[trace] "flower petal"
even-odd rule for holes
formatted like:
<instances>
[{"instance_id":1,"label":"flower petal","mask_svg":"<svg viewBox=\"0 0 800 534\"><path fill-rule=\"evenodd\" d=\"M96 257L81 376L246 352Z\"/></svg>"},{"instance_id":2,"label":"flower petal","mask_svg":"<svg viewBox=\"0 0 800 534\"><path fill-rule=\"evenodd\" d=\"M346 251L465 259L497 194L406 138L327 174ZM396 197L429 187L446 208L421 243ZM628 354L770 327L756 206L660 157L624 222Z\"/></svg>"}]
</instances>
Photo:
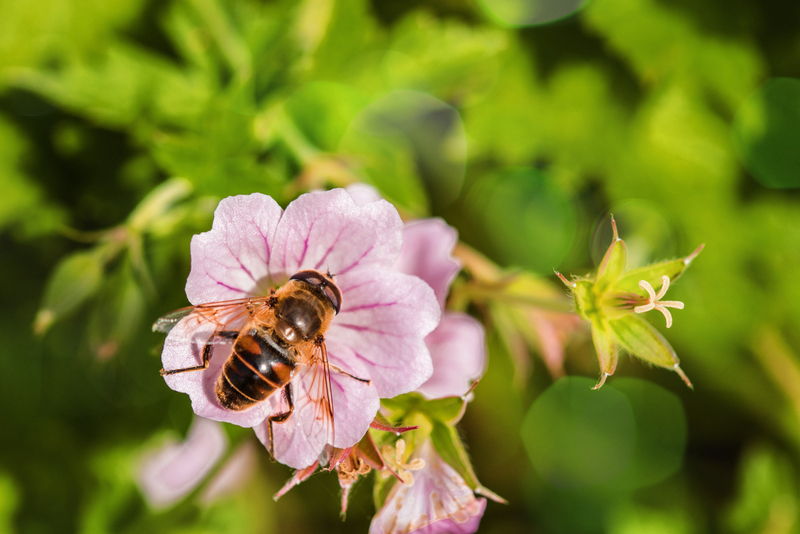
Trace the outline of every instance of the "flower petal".
<instances>
[{"instance_id":1,"label":"flower petal","mask_svg":"<svg viewBox=\"0 0 800 534\"><path fill-rule=\"evenodd\" d=\"M249 440L239 447L208 483L201 496L201 501L208 505L236 491L245 485L257 469L258 458L254 440Z\"/></svg>"},{"instance_id":2,"label":"flower petal","mask_svg":"<svg viewBox=\"0 0 800 534\"><path fill-rule=\"evenodd\" d=\"M369 534L391 534L410 533L441 534L445 533L470 534L476 532L486 506L486 498L476 498L472 491L454 469L442 460L429 442L425 442L418 450L418 457L426 461L425 468L415 472L413 485L409 486L397 482L389 494L383 506L374 517L370 526Z\"/></svg>"},{"instance_id":3,"label":"flower petal","mask_svg":"<svg viewBox=\"0 0 800 534\"><path fill-rule=\"evenodd\" d=\"M329 438L328 429L309 393L313 379L313 372L308 372L298 376L292 382L295 408L291 416L282 423L273 423L273 433L275 441L274 452L276 460L296 469L303 469L318 460ZM333 445L339 448L351 447L360 440L367 431L379 407L380 402L374 386L335 372L331 370L331 383L335 439ZM256 436L269 449L269 420L255 427ZM282 396L275 395L269 399L275 414L289 409Z\"/></svg>"},{"instance_id":4,"label":"flower petal","mask_svg":"<svg viewBox=\"0 0 800 534\"><path fill-rule=\"evenodd\" d=\"M383 198L377 190L372 186L368 184L358 182L347 186L345 189L348 193L358 205L362 205L380 200Z\"/></svg>"},{"instance_id":5,"label":"flower petal","mask_svg":"<svg viewBox=\"0 0 800 534\"><path fill-rule=\"evenodd\" d=\"M402 245L402 222L395 208L387 202L380 200L359 206L344 189L304 194L290 204L284 213L275 236L275 245L269 266L272 274L284 273L287 277L303 269L327 270L336 275L340 275L364 266L389 267L396 258Z\"/></svg>"},{"instance_id":6,"label":"flower petal","mask_svg":"<svg viewBox=\"0 0 800 534\"><path fill-rule=\"evenodd\" d=\"M176 502L193 490L205 477L221 458L227 447L227 441L224 433L219 424L203 418L196 417L183 443L169 442L159 449L149 453L142 459L138 477L141 490L148 503L155 508L165 508Z\"/></svg>"},{"instance_id":7,"label":"flower petal","mask_svg":"<svg viewBox=\"0 0 800 534\"><path fill-rule=\"evenodd\" d=\"M464 395L469 389L472 383L483 375L486 365L486 347L484 330L482 324L468 315L462 313L446 312L435 330L424 339L430 350L433 364L433 375L417 390L429 399Z\"/></svg>"},{"instance_id":8,"label":"flower petal","mask_svg":"<svg viewBox=\"0 0 800 534\"><path fill-rule=\"evenodd\" d=\"M258 193L247 196L228 197L222 200L216 209L211 230L193 237L191 244L192 268L186 284L187 297L192 304L197 304L229 300L256 295L265 295L269 289L268 266L273 252L272 241L283 211L271 197Z\"/></svg>"},{"instance_id":9,"label":"flower petal","mask_svg":"<svg viewBox=\"0 0 800 534\"><path fill-rule=\"evenodd\" d=\"M440 311L432 289L419 278L389 270L361 270L336 278L346 303L326 334L331 362L360 377L371 379L380 397L391 397L414 390L427 380L432 372L430 353L423 340L438 324Z\"/></svg>"},{"instance_id":10,"label":"flower petal","mask_svg":"<svg viewBox=\"0 0 800 534\"><path fill-rule=\"evenodd\" d=\"M450 285L461 268L461 264L452 257L452 252L458 240L458 235L455 229L447 225L442 219L424 219L407 224L403 233L403 244L400 254L394 266L395 270L420 277L433 288L441 307L444 308L445 301Z\"/></svg>"}]
</instances>

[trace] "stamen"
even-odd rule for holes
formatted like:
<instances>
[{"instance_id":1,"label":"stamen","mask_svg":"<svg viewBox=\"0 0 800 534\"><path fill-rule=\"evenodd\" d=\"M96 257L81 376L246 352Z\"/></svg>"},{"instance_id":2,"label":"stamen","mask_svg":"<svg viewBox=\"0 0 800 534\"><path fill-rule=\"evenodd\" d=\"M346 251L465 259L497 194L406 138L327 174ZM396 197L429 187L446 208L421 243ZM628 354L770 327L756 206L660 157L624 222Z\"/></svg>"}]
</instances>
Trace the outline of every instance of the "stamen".
<instances>
[{"instance_id":1,"label":"stamen","mask_svg":"<svg viewBox=\"0 0 800 534\"><path fill-rule=\"evenodd\" d=\"M387 445L383 446L382 450L384 461L390 465L401 479L404 485L409 486L413 485L415 479L410 471L416 471L424 468L426 464L424 460L420 458L416 458L407 463L403 459L406 445L404 439L398 439L394 447Z\"/></svg>"},{"instance_id":2,"label":"stamen","mask_svg":"<svg viewBox=\"0 0 800 534\"><path fill-rule=\"evenodd\" d=\"M659 311L665 316L666 322L666 327L670 328L672 324L672 318L671 314L667 308L684 309L684 303L677 301L661 301L669 287L670 283L669 277L665 275L662 278L662 286L657 295L651 284L645 280L639 281L639 287L647 292L649 296L648 300L646 304L634 307L634 313L643 313L655 309Z\"/></svg>"}]
</instances>

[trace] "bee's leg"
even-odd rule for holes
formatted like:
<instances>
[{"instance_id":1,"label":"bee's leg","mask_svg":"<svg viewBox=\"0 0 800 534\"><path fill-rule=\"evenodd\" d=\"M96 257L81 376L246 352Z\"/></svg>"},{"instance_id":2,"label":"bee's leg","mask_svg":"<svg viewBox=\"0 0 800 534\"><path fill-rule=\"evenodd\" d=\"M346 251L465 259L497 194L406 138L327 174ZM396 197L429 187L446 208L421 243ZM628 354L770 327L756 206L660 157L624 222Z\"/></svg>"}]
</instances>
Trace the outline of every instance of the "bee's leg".
<instances>
[{"instance_id":1,"label":"bee's leg","mask_svg":"<svg viewBox=\"0 0 800 534\"><path fill-rule=\"evenodd\" d=\"M274 440L272 423L282 423L286 421L293 412L294 406L291 383L288 383L282 390L284 397L288 404L288 410L284 412L273 415L267 418L268 422L269 452L273 459L275 458L274 453Z\"/></svg>"},{"instance_id":2,"label":"bee's leg","mask_svg":"<svg viewBox=\"0 0 800 534\"><path fill-rule=\"evenodd\" d=\"M204 370L208 368L209 362L211 357L213 342L216 338L220 338L234 340L238 337L238 332L232 331L219 331L211 335L204 346L203 351L203 362L201 365L192 367L169 370L160 369L160 375L164 376L186 372Z\"/></svg>"},{"instance_id":3,"label":"bee's leg","mask_svg":"<svg viewBox=\"0 0 800 534\"><path fill-rule=\"evenodd\" d=\"M337 366L333 364L328 363L329 369L340 374L342 374L356 380L367 384L371 384L371 380L367 379L360 378L350 374L345 371Z\"/></svg>"}]
</instances>

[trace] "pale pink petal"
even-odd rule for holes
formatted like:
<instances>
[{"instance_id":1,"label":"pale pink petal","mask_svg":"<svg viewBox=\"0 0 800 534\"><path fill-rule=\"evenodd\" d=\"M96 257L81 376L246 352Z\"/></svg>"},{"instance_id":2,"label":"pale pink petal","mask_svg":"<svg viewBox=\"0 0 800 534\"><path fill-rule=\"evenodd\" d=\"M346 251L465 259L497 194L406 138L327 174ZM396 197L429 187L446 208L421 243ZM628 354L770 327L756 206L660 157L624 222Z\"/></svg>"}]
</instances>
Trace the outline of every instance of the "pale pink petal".
<instances>
[{"instance_id":1,"label":"pale pink petal","mask_svg":"<svg viewBox=\"0 0 800 534\"><path fill-rule=\"evenodd\" d=\"M192 268L186 284L187 297L192 304L215 302L266 294L271 284L268 267L273 251L271 245L274 241L274 235L281 217L282 210L271 197L258 193L247 196L237 196L223 199L216 210L211 230L193 237L191 245Z\"/></svg>"},{"instance_id":2,"label":"pale pink petal","mask_svg":"<svg viewBox=\"0 0 800 534\"><path fill-rule=\"evenodd\" d=\"M314 399L318 397L317 393L310 391L313 380L313 372L307 372L292 382L295 408L291 416L283 423L273 423L273 432L275 441L274 452L276 460L296 469L301 469L310 465L319 459L325 446L331 439L331 431L324 418L319 417L320 412ZM351 447L360 440L367 431L379 407L380 402L374 386L331 370L331 388L334 411L333 430L334 434L333 445L339 448ZM268 420L255 427L256 434L265 446L269 448ZM274 413L284 412L289 408L282 397L274 396L269 400L274 406Z\"/></svg>"},{"instance_id":3,"label":"pale pink petal","mask_svg":"<svg viewBox=\"0 0 800 534\"><path fill-rule=\"evenodd\" d=\"M344 188L351 197L352 197L356 204L361 205L380 200L383 198L377 190L373 186L363 183L354 183Z\"/></svg>"},{"instance_id":4,"label":"pale pink petal","mask_svg":"<svg viewBox=\"0 0 800 534\"><path fill-rule=\"evenodd\" d=\"M229 422L245 427L252 427L264 420L270 412L270 406L265 403L260 403L246 410L234 411L223 407L219 402L214 390L215 383L222 371L222 367L232 350L232 344L219 342L213 344L212 358L207 369L168 375L164 377L167 384L173 390L187 393L190 397L194 413L200 416L219 421ZM179 322L169 333L166 339L162 353L162 365L165 370L182 369L201 365L203 349L215 331L215 325L208 322L197 322L194 317L188 316ZM234 330L242 325L243 317L237 321L230 321L229 328Z\"/></svg>"},{"instance_id":5,"label":"pale pink petal","mask_svg":"<svg viewBox=\"0 0 800 534\"><path fill-rule=\"evenodd\" d=\"M206 504L210 504L219 499L234 492L245 485L256 469L258 460L254 440L248 440L231 456L205 488L200 499Z\"/></svg>"},{"instance_id":6,"label":"pale pink petal","mask_svg":"<svg viewBox=\"0 0 800 534\"><path fill-rule=\"evenodd\" d=\"M483 375L486 365L487 355L484 330L480 322L468 315L462 313L446 312L435 330L424 339L430 350L433 363L433 375L417 390L429 399L464 395L469 389L472 383Z\"/></svg>"},{"instance_id":7,"label":"pale pink petal","mask_svg":"<svg viewBox=\"0 0 800 534\"><path fill-rule=\"evenodd\" d=\"M383 506L374 517L370 526L369 534L403 534L408 533L441 534L445 533L470 534L476 532L486 506L486 498L476 498L473 492L455 470L441 459L430 442L426 441L417 451L417 457L426 461L425 468L414 472L414 485L408 486L398 482L391 490Z\"/></svg>"},{"instance_id":8,"label":"pale pink petal","mask_svg":"<svg viewBox=\"0 0 800 534\"><path fill-rule=\"evenodd\" d=\"M400 255L394 265L395 270L420 277L433 288L440 305L443 308L451 284L462 266L451 256L458 239L457 231L440 219L425 219L412 222L406 225L403 234L403 244Z\"/></svg>"},{"instance_id":9,"label":"pale pink petal","mask_svg":"<svg viewBox=\"0 0 800 534\"><path fill-rule=\"evenodd\" d=\"M358 376L372 380L380 397L391 397L414 390L431 377L432 367L429 351L423 338L434 329L439 321L440 311L431 288L419 278L393 271L365 270L340 276L337 280L342 291L345 304L326 335L331 362Z\"/></svg>"},{"instance_id":10,"label":"pale pink petal","mask_svg":"<svg viewBox=\"0 0 800 534\"><path fill-rule=\"evenodd\" d=\"M140 464L138 479L139 485L146 500L154 508L164 508L170 506L191 492L207 475L223 455L227 447L227 441L224 433L219 424L209 420L197 417L189 431L186 439L183 443L169 442L160 448L145 455Z\"/></svg>"},{"instance_id":11,"label":"pale pink petal","mask_svg":"<svg viewBox=\"0 0 800 534\"><path fill-rule=\"evenodd\" d=\"M361 267L390 267L398 255L402 244L402 222L395 208L386 201L377 201L359 206L343 188L331 191L310 193L301 196L287 207L276 231L273 252L269 266L273 276L283 273L288 277L303 269L314 269L339 275Z\"/></svg>"}]
</instances>

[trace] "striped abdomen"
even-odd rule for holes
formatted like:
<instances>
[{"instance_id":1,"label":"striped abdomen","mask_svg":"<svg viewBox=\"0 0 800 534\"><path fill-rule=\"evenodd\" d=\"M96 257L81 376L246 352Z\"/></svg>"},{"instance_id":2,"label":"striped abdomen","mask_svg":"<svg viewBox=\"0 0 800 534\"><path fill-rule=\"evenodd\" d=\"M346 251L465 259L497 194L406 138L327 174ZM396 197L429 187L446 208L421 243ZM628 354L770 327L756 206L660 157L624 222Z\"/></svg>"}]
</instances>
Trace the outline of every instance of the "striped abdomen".
<instances>
[{"instance_id":1,"label":"striped abdomen","mask_svg":"<svg viewBox=\"0 0 800 534\"><path fill-rule=\"evenodd\" d=\"M244 410L265 399L277 390L283 388L290 381L295 364L286 354L259 336L247 335L242 334L237 338L231 354L225 363L222 372L215 383L215 392L222 406L235 411Z\"/></svg>"}]
</instances>

